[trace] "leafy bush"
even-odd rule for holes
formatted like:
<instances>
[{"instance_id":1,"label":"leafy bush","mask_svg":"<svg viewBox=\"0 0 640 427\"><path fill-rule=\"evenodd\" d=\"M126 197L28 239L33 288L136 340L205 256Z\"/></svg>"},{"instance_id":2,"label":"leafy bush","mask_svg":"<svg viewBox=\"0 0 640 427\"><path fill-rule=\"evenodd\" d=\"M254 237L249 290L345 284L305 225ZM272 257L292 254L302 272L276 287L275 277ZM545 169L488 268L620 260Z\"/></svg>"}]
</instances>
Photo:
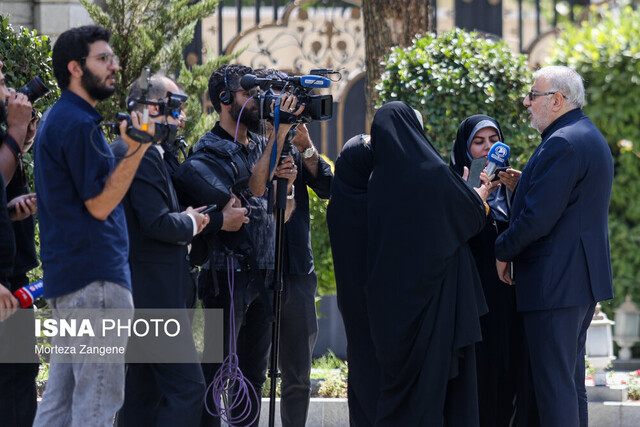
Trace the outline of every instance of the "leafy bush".
<instances>
[{"instance_id":1,"label":"leafy bush","mask_svg":"<svg viewBox=\"0 0 640 427\"><path fill-rule=\"evenodd\" d=\"M597 8L592 5L589 18L578 27L565 27L553 47L548 62L552 64L563 64L573 68L584 77L587 103L584 109L601 131L609 143L614 155L615 173L609 218L615 297L613 303L602 304L610 316L612 305L617 305L623 301L626 294L630 293L636 302L640 302L640 243L640 115L637 108L637 101L640 97L640 12L629 7L612 10L605 4Z\"/></svg>"},{"instance_id":2,"label":"leafy bush","mask_svg":"<svg viewBox=\"0 0 640 427\"><path fill-rule=\"evenodd\" d=\"M326 398L347 398L348 373L345 366L345 368L336 373L331 373L323 380L319 382L318 396Z\"/></svg>"},{"instance_id":3,"label":"leafy bush","mask_svg":"<svg viewBox=\"0 0 640 427\"><path fill-rule=\"evenodd\" d=\"M506 143L510 145L512 162L515 167L522 167L538 142L538 137L529 125L526 110L522 104L523 98L531 83L531 75L523 55L514 54L505 42L485 39L476 33L455 29L437 36L430 35L414 40L413 45L406 48L394 48L386 60L382 82L375 87L379 92L379 105L396 100L405 101L421 112L425 120L425 130L442 155L447 158L461 121L472 114L488 114L499 121L505 135Z\"/></svg>"},{"instance_id":4,"label":"leafy bush","mask_svg":"<svg viewBox=\"0 0 640 427\"><path fill-rule=\"evenodd\" d=\"M87 0L80 0L92 19L98 24L112 31L111 46L120 59L120 70L117 76L118 83L115 95L97 106L106 119L111 120L117 111L126 111L126 97L132 84L139 76L144 66L150 66L154 73L162 70L169 76L175 76L186 71L182 58L182 51L193 38L195 26L198 20L208 16L215 10L218 0L205 0L198 2L187 0L151 0L147 2L108 0L104 9ZM190 119L197 122L193 128L187 129L187 140L192 143L213 126L213 118L202 114L200 99L204 94L202 78L197 78L184 89L190 97L186 109ZM219 57L202 66L194 65L190 71L192 77L204 76L208 79L212 71L227 62L231 57ZM189 80L182 79L183 84Z\"/></svg>"},{"instance_id":5,"label":"leafy bush","mask_svg":"<svg viewBox=\"0 0 640 427\"><path fill-rule=\"evenodd\" d=\"M342 369L346 367L346 362L340 359L330 348L327 353L320 357L313 360L312 364L312 368L317 369L323 370Z\"/></svg>"},{"instance_id":6,"label":"leafy bush","mask_svg":"<svg viewBox=\"0 0 640 427\"><path fill-rule=\"evenodd\" d=\"M45 110L55 102L60 94L53 75L51 56L52 51L50 41L47 36L39 36L36 30L31 30L21 27L16 32L7 18L0 15L0 58L4 65L2 69L7 85L18 89L31 80L34 76L39 76L51 91L36 103L35 107L41 112ZM24 154L24 164L29 182L33 185L33 160L31 151ZM42 277L42 270L40 266L28 273L30 281L34 282ZM36 248L39 252L39 239L38 224L36 221Z\"/></svg>"},{"instance_id":7,"label":"leafy bush","mask_svg":"<svg viewBox=\"0 0 640 427\"><path fill-rule=\"evenodd\" d=\"M315 269L318 279L318 295L332 295L336 293L335 276L333 265L333 261L328 230L326 219L326 214L328 201L319 198L311 188L308 188L310 209L310 218L311 240L314 258ZM333 169L333 162L323 155L323 159L329 163Z\"/></svg>"},{"instance_id":8,"label":"leafy bush","mask_svg":"<svg viewBox=\"0 0 640 427\"><path fill-rule=\"evenodd\" d=\"M45 84L50 88L51 92L38 101L35 106L42 112L56 101L59 95L57 85L54 79L51 58L52 51L49 36L39 36L36 30L30 30L21 26L16 32L9 22L9 18L0 15L0 59L4 64L2 71L4 73L7 86L17 89L21 87L36 76L40 76Z\"/></svg>"},{"instance_id":9,"label":"leafy bush","mask_svg":"<svg viewBox=\"0 0 640 427\"><path fill-rule=\"evenodd\" d=\"M629 384L627 390L628 397L630 400L639 401L640 399L640 384Z\"/></svg>"}]
</instances>

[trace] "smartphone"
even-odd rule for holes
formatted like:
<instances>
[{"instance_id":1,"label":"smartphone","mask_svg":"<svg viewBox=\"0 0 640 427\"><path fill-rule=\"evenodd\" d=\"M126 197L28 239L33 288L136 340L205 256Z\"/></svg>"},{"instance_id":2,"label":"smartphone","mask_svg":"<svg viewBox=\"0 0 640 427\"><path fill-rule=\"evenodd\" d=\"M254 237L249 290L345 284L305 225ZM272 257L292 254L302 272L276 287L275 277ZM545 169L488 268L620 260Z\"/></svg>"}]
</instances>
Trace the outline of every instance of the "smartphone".
<instances>
[{"instance_id":1,"label":"smartphone","mask_svg":"<svg viewBox=\"0 0 640 427\"><path fill-rule=\"evenodd\" d=\"M213 204L208 206L199 213L204 214L206 214L217 209L217 205L215 204Z\"/></svg>"},{"instance_id":2,"label":"smartphone","mask_svg":"<svg viewBox=\"0 0 640 427\"><path fill-rule=\"evenodd\" d=\"M15 205L12 205L7 208L9 213L10 214L11 214L15 213L17 208L17 204L13 204ZM29 202L36 199L35 195L24 200L22 201L27 202Z\"/></svg>"},{"instance_id":3,"label":"smartphone","mask_svg":"<svg viewBox=\"0 0 640 427\"><path fill-rule=\"evenodd\" d=\"M469 170L469 174L467 182L471 187L476 188L481 186L480 174L484 170L487 159L485 156L481 158L473 159L470 166Z\"/></svg>"},{"instance_id":4,"label":"smartphone","mask_svg":"<svg viewBox=\"0 0 640 427\"><path fill-rule=\"evenodd\" d=\"M492 182L498 180L499 180L498 174L501 172L507 172L505 171L509 168L505 166L506 167L500 167L496 168L495 172L494 173L494 177L492 180Z\"/></svg>"}]
</instances>

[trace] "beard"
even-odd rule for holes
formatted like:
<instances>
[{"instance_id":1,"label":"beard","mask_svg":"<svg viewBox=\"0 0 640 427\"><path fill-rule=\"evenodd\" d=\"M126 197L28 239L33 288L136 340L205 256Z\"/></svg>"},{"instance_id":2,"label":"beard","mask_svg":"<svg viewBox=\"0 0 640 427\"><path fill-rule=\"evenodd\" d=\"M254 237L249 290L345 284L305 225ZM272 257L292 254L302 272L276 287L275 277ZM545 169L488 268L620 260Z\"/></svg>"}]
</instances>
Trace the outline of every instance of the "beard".
<instances>
[{"instance_id":1,"label":"beard","mask_svg":"<svg viewBox=\"0 0 640 427\"><path fill-rule=\"evenodd\" d=\"M234 99L234 102L232 103L232 107L230 110L230 114L233 120L237 122L238 120L247 127L250 132L257 133L261 130L261 122L258 116L257 110L255 107L255 105L249 108L245 107L244 111L242 111L242 116L240 113L242 106L237 104Z\"/></svg>"},{"instance_id":2,"label":"beard","mask_svg":"<svg viewBox=\"0 0 640 427\"><path fill-rule=\"evenodd\" d=\"M115 87L108 87L105 83L101 82L101 79L84 65L82 66L83 74L81 80L82 87L84 88L93 99L100 101L104 100L112 96L115 91Z\"/></svg>"},{"instance_id":3,"label":"beard","mask_svg":"<svg viewBox=\"0 0 640 427\"><path fill-rule=\"evenodd\" d=\"M547 99L545 103L544 107L539 108L539 113L535 115L530 111L531 117L531 127L535 129L540 133L541 133L550 125L553 120L550 111L551 104L551 100Z\"/></svg>"}]
</instances>

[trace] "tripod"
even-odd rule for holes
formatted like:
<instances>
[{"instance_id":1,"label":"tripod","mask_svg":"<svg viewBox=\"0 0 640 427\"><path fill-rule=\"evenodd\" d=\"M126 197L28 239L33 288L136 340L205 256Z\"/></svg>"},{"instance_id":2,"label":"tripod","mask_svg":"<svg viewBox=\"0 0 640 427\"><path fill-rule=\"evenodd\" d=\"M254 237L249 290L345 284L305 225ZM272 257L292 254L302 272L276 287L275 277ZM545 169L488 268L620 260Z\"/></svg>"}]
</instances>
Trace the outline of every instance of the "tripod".
<instances>
[{"instance_id":1,"label":"tripod","mask_svg":"<svg viewBox=\"0 0 640 427\"><path fill-rule=\"evenodd\" d=\"M287 179L278 177L276 180L277 184L275 202L274 207L276 227L275 252L275 263L273 293L273 308L274 320L272 328L272 336L269 371L270 385L269 418L269 427L275 426L275 412L277 380L280 376L278 369L279 346L282 302L283 281L284 243L284 231L285 215L287 200ZM280 161L290 155L292 145L291 141L295 135L295 126L288 134L281 154Z\"/></svg>"}]
</instances>

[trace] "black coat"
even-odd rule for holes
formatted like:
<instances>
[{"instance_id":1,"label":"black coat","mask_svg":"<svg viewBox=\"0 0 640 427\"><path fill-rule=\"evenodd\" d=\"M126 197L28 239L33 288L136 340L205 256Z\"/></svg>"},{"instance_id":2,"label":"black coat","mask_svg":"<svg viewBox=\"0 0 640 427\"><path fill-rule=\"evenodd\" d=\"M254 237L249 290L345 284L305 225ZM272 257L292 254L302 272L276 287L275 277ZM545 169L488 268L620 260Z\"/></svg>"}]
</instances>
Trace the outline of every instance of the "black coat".
<instances>
[{"instance_id":1,"label":"black coat","mask_svg":"<svg viewBox=\"0 0 640 427\"><path fill-rule=\"evenodd\" d=\"M426 137L412 108L402 102L393 102L383 106L375 115L371 131L374 165L368 188L368 280L365 291L372 336L381 370L379 398L376 421L378 426L459 425L473 426L478 423L474 346L481 338L479 318L486 310L478 275L467 241L485 227L485 207L479 196L446 164Z\"/></svg>"},{"instance_id":2,"label":"black coat","mask_svg":"<svg viewBox=\"0 0 640 427\"><path fill-rule=\"evenodd\" d=\"M136 308L187 308L187 295L194 291L189 287L194 286L189 271L188 244L193 240L193 223L189 216L181 213L172 183L160 153L155 147L150 147L146 152L140 164L130 188L122 203L125 209L130 244L129 259L131 270L133 299ZM127 147L123 140L117 140L112 146L115 156L122 156L126 151Z\"/></svg>"}]
</instances>

